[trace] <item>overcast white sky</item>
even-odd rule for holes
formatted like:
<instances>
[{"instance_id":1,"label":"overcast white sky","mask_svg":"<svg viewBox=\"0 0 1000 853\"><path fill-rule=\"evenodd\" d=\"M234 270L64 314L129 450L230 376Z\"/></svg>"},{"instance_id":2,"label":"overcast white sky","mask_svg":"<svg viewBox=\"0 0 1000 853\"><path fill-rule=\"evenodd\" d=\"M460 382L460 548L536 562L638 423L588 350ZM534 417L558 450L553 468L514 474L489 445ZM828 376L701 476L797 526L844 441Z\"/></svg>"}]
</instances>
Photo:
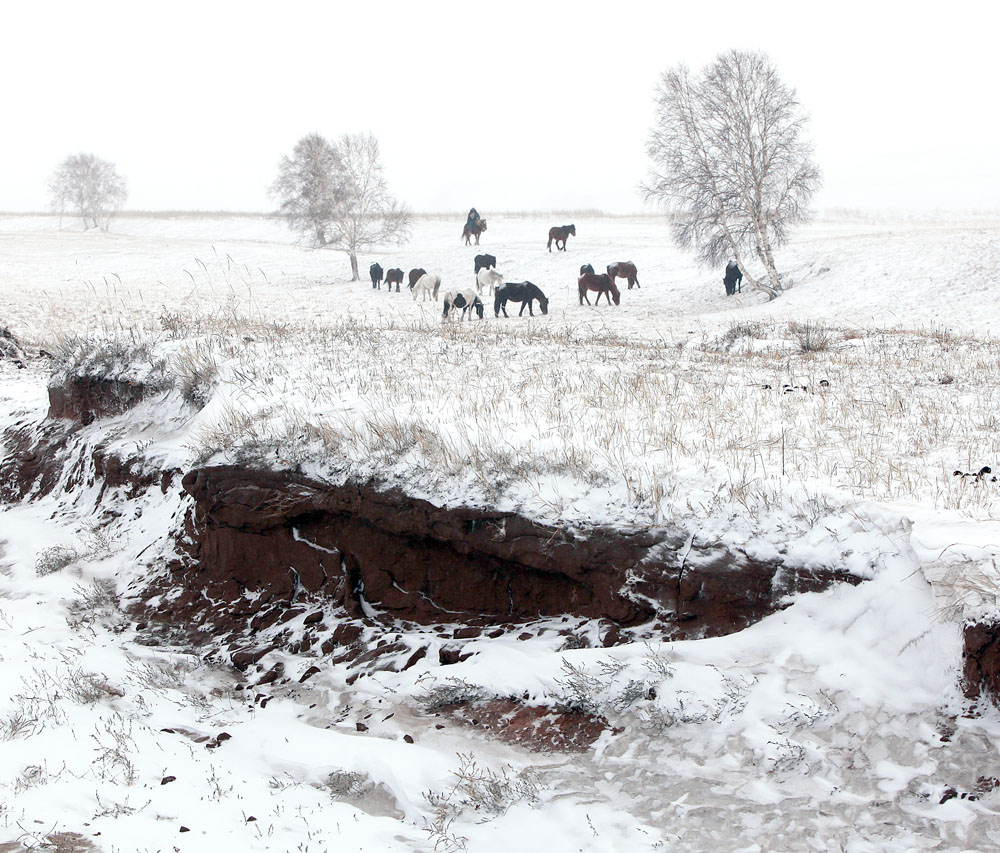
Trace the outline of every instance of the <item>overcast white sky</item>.
<instances>
[{"instance_id":1,"label":"overcast white sky","mask_svg":"<svg viewBox=\"0 0 1000 853\"><path fill-rule=\"evenodd\" d=\"M998 5L992 3L848 2L694 2L683 12L675 2L554 3L469 0L465 2L254 2L149 2L57 1L6 4L0 38L3 132L0 136L0 211L46 209L47 179L63 157L84 150L113 161L130 183L129 209L270 210L267 192L280 158L303 134L372 131L380 140L387 176L396 195L417 211L498 211L587 207L623 212L644 209L635 189L647 170L644 144L652 118L652 94L661 71L681 61L697 69L728 48L765 50L811 114L811 134L825 182L816 207L935 209L1000 208L997 82Z\"/></svg>"}]
</instances>

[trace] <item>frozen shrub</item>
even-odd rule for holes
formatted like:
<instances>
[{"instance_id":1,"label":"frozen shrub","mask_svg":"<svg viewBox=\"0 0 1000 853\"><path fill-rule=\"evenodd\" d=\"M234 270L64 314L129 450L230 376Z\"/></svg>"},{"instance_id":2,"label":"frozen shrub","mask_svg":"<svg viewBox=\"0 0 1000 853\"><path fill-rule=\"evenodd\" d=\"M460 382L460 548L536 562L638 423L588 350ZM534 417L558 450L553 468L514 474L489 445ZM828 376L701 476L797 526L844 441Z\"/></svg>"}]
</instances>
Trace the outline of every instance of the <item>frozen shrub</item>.
<instances>
[{"instance_id":1,"label":"frozen shrub","mask_svg":"<svg viewBox=\"0 0 1000 853\"><path fill-rule=\"evenodd\" d=\"M465 812L471 810L480 822L503 815L514 805L524 802L533 805L538 803L543 785L534 769L530 767L515 772L510 765L504 766L499 772L479 767L471 755L459 754L460 767L454 774L457 778L455 785L447 792L426 792L425 797L433 809L434 817L427 830L435 844L435 850L466 850L468 840L451 831L452 823Z\"/></svg>"},{"instance_id":2,"label":"frozen shrub","mask_svg":"<svg viewBox=\"0 0 1000 853\"><path fill-rule=\"evenodd\" d=\"M480 687L457 677L448 677L443 683L434 685L427 689L421 701L427 711L433 711L451 705L478 701L484 698L486 692Z\"/></svg>"},{"instance_id":3,"label":"frozen shrub","mask_svg":"<svg viewBox=\"0 0 1000 853\"><path fill-rule=\"evenodd\" d=\"M219 371L216 355L210 346L196 343L193 348L185 347L173 358L171 369L175 377L176 386L185 402L199 409L203 408L210 399Z\"/></svg>"},{"instance_id":4,"label":"frozen shrub","mask_svg":"<svg viewBox=\"0 0 1000 853\"><path fill-rule=\"evenodd\" d=\"M794 321L789 323L789 332L797 341L802 352L828 351L832 344L832 335L828 328L816 325L808 321L800 323Z\"/></svg>"},{"instance_id":5,"label":"frozen shrub","mask_svg":"<svg viewBox=\"0 0 1000 853\"><path fill-rule=\"evenodd\" d=\"M79 559L80 555L75 549L69 546L56 545L42 550L36 557L35 566L36 573L40 576L48 575L59 571Z\"/></svg>"}]
</instances>

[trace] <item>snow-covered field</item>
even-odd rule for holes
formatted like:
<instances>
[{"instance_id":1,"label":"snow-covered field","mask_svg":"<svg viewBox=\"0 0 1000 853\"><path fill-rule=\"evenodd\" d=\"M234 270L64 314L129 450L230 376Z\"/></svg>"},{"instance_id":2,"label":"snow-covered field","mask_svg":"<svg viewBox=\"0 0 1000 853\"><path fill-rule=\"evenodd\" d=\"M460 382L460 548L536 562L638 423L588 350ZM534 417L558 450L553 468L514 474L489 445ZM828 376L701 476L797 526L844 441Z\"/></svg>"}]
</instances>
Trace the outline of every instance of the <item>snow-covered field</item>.
<instances>
[{"instance_id":1,"label":"snow-covered field","mask_svg":"<svg viewBox=\"0 0 1000 853\"><path fill-rule=\"evenodd\" d=\"M480 248L460 245L461 217L417 219L411 242L361 259L441 273L444 289L472 284L472 256L492 252L507 280L532 280L551 298L549 315L486 319L442 324L439 305L349 282L343 254L300 249L277 222L246 217L126 217L107 235L64 230L50 217L0 217L0 319L30 350L56 353L75 368L160 383L165 391L122 417L92 424L81 435L180 469L225 459L294 467L318 478L373 477L444 504L492 504L563 524L649 525L665 519L762 559L851 568L869 582L800 597L786 610L735 636L698 641L568 650L554 630L526 642L473 640L474 657L441 671L434 648L416 667L346 685L346 672L317 657L271 654L294 677L263 707L235 688L236 674L191 650L147 646L119 609L181 502L179 494L149 495L114 522L94 526L94 495L78 491L3 509L0 528L0 838L29 849L172 850L988 850L1000 847L1000 715L989 706L970 716L959 686L962 621L996 613L999 484L990 477L958 477L998 462L1000 216L868 218L823 216L778 254L790 288L774 303L753 292L726 299L719 270L705 271L672 246L660 219L579 217L567 252L545 252L547 228L570 220L533 216L492 217ZM540 703L581 702L618 726L585 754L540 754L501 744L426 711L428 694L453 685ZM49 361L36 358L22 371L0 360L0 426L45 412ZM579 306L574 283L580 266L628 259L638 265L641 290L623 290L621 306ZM315 663L323 671L301 686L296 676Z\"/></svg>"}]
</instances>

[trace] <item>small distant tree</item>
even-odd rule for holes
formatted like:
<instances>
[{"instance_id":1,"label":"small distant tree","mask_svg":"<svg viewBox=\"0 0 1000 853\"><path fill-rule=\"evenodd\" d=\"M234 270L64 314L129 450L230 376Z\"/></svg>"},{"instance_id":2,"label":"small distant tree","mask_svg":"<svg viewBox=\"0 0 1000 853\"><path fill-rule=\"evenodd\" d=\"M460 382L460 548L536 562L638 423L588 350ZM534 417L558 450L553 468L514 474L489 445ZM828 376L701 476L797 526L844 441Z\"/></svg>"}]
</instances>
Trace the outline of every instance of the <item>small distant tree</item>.
<instances>
[{"instance_id":1,"label":"small distant tree","mask_svg":"<svg viewBox=\"0 0 1000 853\"><path fill-rule=\"evenodd\" d=\"M106 231L128 197L127 182L117 171L114 164L89 153L81 153L68 157L60 163L49 182L51 205L61 216L70 210L81 217L85 230L96 228Z\"/></svg>"},{"instance_id":2,"label":"small distant tree","mask_svg":"<svg viewBox=\"0 0 1000 853\"><path fill-rule=\"evenodd\" d=\"M390 242L399 244L408 239L411 219L410 211L392 196L384 178L377 139L370 134L346 134L334 144L315 134L300 139L290 157L283 157L279 166L279 176L270 190L279 203L279 214L286 218L291 229L298 231L316 246L339 249L347 253L350 260L353 280L359 280L358 252L374 245Z\"/></svg>"},{"instance_id":3,"label":"small distant tree","mask_svg":"<svg viewBox=\"0 0 1000 853\"><path fill-rule=\"evenodd\" d=\"M783 290L773 251L787 241L790 227L807 220L809 202L820 184L820 172L812 161L812 148L803 135L807 120L794 91L782 83L767 55L733 50L719 56L697 77L682 65L664 72L656 93L656 118L646 147L653 164L650 180L641 188L646 198L661 204L672 214L673 237L681 247L694 247L703 263L718 264L735 257L748 283L774 298ZM764 266L766 281L752 277L745 259L750 252Z\"/></svg>"},{"instance_id":4,"label":"small distant tree","mask_svg":"<svg viewBox=\"0 0 1000 853\"><path fill-rule=\"evenodd\" d=\"M314 133L303 137L297 142L290 156L283 156L279 162L278 176L270 188L271 195L279 202L278 215L284 218L291 229L300 233L317 247L327 244L327 228L333 217L335 200L338 193L336 183L340 157L334 145L320 135Z\"/></svg>"}]
</instances>

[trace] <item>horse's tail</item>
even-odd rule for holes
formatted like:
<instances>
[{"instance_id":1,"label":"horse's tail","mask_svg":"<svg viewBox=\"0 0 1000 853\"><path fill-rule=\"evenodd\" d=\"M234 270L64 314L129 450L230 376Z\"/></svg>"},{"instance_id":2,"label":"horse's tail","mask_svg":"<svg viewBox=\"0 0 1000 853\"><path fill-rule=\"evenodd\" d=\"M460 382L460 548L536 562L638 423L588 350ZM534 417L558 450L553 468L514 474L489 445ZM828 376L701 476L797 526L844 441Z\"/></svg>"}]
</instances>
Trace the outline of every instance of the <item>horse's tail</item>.
<instances>
[{"instance_id":1,"label":"horse's tail","mask_svg":"<svg viewBox=\"0 0 1000 853\"><path fill-rule=\"evenodd\" d=\"M436 276L434 281L433 294L435 300L439 299L438 298L438 294L441 284L441 280L440 276Z\"/></svg>"}]
</instances>

